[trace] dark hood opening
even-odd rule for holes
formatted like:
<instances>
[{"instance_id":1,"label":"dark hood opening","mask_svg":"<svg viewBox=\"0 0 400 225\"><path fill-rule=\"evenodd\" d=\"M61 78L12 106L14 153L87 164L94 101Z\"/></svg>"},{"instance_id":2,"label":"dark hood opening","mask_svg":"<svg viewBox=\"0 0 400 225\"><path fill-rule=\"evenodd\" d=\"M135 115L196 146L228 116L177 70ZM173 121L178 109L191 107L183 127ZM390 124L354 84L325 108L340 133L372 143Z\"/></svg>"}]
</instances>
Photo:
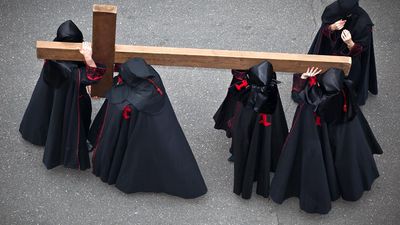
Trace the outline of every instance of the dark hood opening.
<instances>
[{"instance_id":1,"label":"dark hood opening","mask_svg":"<svg viewBox=\"0 0 400 225\"><path fill-rule=\"evenodd\" d=\"M340 7L343 13L343 15L347 16L351 14L355 11L358 6L358 0L338 0L339 7Z\"/></svg>"},{"instance_id":2,"label":"dark hood opening","mask_svg":"<svg viewBox=\"0 0 400 225\"><path fill-rule=\"evenodd\" d=\"M263 61L257 65L254 66L249 69L249 82L252 84L259 86L259 85L264 86L269 85L272 81L276 79L276 77L272 64L266 61Z\"/></svg>"},{"instance_id":3,"label":"dark hood opening","mask_svg":"<svg viewBox=\"0 0 400 225\"><path fill-rule=\"evenodd\" d=\"M274 72L272 64L266 61L262 61L262 62L250 68L248 72L248 81L250 86L250 90L246 103L247 106L253 108L254 111L261 113L265 113L269 114L274 112L276 107L279 95L278 93L276 77L276 73Z\"/></svg>"},{"instance_id":4,"label":"dark hood opening","mask_svg":"<svg viewBox=\"0 0 400 225\"><path fill-rule=\"evenodd\" d=\"M363 14L363 12L359 6L358 1L359 0L338 0L327 6L324 11L321 18L322 18L322 22L327 24L331 24L341 19L348 20L355 16L357 17L359 14Z\"/></svg>"},{"instance_id":5,"label":"dark hood opening","mask_svg":"<svg viewBox=\"0 0 400 225\"><path fill-rule=\"evenodd\" d=\"M321 86L323 90L324 94L328 95L332 94L336 94L342 90L344 85L344 74L343 70L335 68L330 68L324 73L318 76L318 81Z\"/></svg>"}]
</instances>

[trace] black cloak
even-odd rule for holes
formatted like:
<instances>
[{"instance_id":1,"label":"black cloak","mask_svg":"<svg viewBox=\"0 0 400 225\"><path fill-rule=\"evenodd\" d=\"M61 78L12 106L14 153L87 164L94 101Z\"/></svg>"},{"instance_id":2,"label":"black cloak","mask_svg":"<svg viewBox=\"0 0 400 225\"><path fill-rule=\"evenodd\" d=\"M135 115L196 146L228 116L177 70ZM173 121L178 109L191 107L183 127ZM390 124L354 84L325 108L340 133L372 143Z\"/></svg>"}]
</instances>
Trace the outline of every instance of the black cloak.
<instances>
[{"instance_id":1,"label":"black cloak","mask_svg":"<svg viewBox=\"0 0 400 225\"><path fill-rule=\"evenodd\" d=\"M295 113L291 129L284 144L276 171L272 180L270 198L279 204L289 197L298 197L300 201L300 208L306 212L326 214L331 210L331 202L341 197L345 200L354 201L359 199L365 190L370 190L372 183L379 175L372 153L382 154L382 151L355 100L352 91L351 81L344 79L343 71L336 69L330 69L325 73L307 80L304 89L298 93L299 104Z\"/></svg>"},{"instance_id":2,"label":"black cloak","mask_svg":"<svg viewBox=\"0 0 400 225\"><path fill-rule=\"evenodd\" d=\"M91 100L84 86L92 84L101 79L106 69L99 65L95 68L87 66L80 62L55 61L47 60L44 65L39 80L20 126L20 131L23 137L32 143L45 146L43 161L48 170L59 165L64 165L65 167L84 170L91 167L88 152L87 142L86 142L91 119ZM59 27L55 41L68 41L83 42L82 33L71 20L65 22Z\"/></svg>"},{"instance_id":3,"label":"black cloak","mask_svg":"<svg viewBox=\"0 0 400 225\"><path fill-rule=\"evenodd\" d=\"M353 81L353 88L357 96L357 101L359 105L364 105L368 96L368 91L375 95L378 93L377 80L372 30L373 24L369 16L358 4L358 0L338 0L325 8L322 17L322 24L309 50L309 54L330 55L350 56L352 59L352 65L349 75L349 79ZM340 37L342 30L331 32L328 26L341 19L347 20L343 29L349 30L352 36L352 39L355 44L350 51Z\"/></svg>"},{"instance_id":4,"label":"black cloak","mask_svg":"<svg viewBox=\"0 0 400 225\"><path fill-rule=\"evenodd\" d=\"M43 79L44 74L44 70L43 68L36 85L31 98L20 125L19 130L23 138L33 144L41 146L45 145L48 132L49 122L52 110L54 92L54 88L46 84ZM83 42L83 37L81 32L75 24L70 20L68 20L59 26L57 31L57 35L54 41L69 42ZM56 76L49 76L52 77L58 77Z\"/></svg>"},{"instance_id":5,"label":"black cloak","mask_svg":"<svg viewBox=\"0 0 400 225\"><path fill-rule=\"evenodd\" d=\"M243 105L241 101L241 98L245 91L248 85L247 76L248 71L242 70L232 70L232 75L233 75L231 83L228 89L227 95L215 114L214 114L213 118L215 122L214 128L220 130L224 130L228 138L232 138L232 132L233 126L236 122L237 116L241 110ZM230 156L228 160L233 162L234 158L232 148L230 148L229 151L232 155Z\"/></svg>"},{"instance_id":6,"label":"black cloak","mask_svg":"<svg viewBox=\"0 0 400 225\"><path fill-rule=\"evenodd\" d=\"M220 130L226 131L226 136L231 139L232 136L232 130L235 118L236 113L234 112L238 112L241 110L242 104L240 100L241 93L245 90L248 85L247 77L247 71L232 70L232 76L233 74L232 80L228 89L227 95L215 114L214 114L213 118L215 122L214 128Z\"/></svg>"},{"instance_id":7,"label":"black cloak","mask_svg":"<svg viewBox=\"0 0 400 225\"><path fill-rule=\"evenodd\" d=\"M185 198L195 198L206 193L207 189L191 149L179 124L160 77L156 71L141 58L135 58L129 60L121 66L119 74L114 85L107 95L106 100L95 119L91 129L91 141L94 147L93 159L93 173L109 184L115 184L117 188L126 193L143 192L161 192Z\"/></svg>"},{"instance_id":8,"label":"black cloak","mask_svg":"<svg viewBox=\"0 0 400 225\"><path fill-rule=\"evenodd\" d=\"M267 198L269 194L270 172L275 170L282 146L287 135L288 131L287 125L277 85L276 75L270 63L265 60L259 64L251 68L247 71L246 78L248 82L244 92L240 98L243 106L239 112L233 125L232 142L232 146L234 158L234 192L246 199L251 197L253 182L257 182L257 188L256 193Z\"/></svg>"}]
</instances>

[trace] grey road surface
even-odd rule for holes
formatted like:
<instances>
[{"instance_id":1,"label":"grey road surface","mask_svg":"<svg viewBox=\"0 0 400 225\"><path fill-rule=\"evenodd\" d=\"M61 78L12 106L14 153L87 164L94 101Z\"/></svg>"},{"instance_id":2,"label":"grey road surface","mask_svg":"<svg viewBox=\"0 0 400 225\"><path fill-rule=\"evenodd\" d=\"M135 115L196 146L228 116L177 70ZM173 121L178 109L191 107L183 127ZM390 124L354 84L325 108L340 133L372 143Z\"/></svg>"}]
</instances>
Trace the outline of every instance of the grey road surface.
<instances>
[{"instance_id":1,"label":"grey road surface","mask_svg":"<svg viewBox=\"0 0 400 225\"><path fill-rule=\"evenodd\" d=\"M375 24L374 31L375 47L379 85L379 95L370 97L367 103L362 109L385 153L375 158L381 175L374 184L371 191L365 193L359 201L349 202L338 200L333 203L331 212L327 215L308 214L299 210L298 199L292 198L279 205L268 199L254 195L250 200L244 200L232 193L233 181L233 165L227 161L230 142L221 131L214 130L212 116L224 98L231 77L229 70L168 67L156 67L163 79L175 111L196 158L209 190L205 196L192 200L186 200L162 194L142 193L126 195L114 187L103 183L88 171L83 172L58 167L52 170L46 170L42 163L43 148L34 146L21 139L18 128L44 61L36 59L35 40L53 40L57 27L65 20L72 19L82 30L86 40L91 40L92 3L111 3L118 6L117 30L117 43L158 46L225 49L302 53L306 53L320 24L320 17L324 7L333 1L321 0L255 0L251 1L227 0L103 1L34 1L22 0L14 1L0 0L0 220L0 224L178 224L271 224L275 225L292 224L399 224L400 214L400 126L399 122L400 20L400 2L396 0L361 0L361 4L370 15ZM288 123L292 121L295 105L290 99L291 75L279 73L280 90ZM103 100L93 100L95 115Z\"/></svg>"}]
</instances>

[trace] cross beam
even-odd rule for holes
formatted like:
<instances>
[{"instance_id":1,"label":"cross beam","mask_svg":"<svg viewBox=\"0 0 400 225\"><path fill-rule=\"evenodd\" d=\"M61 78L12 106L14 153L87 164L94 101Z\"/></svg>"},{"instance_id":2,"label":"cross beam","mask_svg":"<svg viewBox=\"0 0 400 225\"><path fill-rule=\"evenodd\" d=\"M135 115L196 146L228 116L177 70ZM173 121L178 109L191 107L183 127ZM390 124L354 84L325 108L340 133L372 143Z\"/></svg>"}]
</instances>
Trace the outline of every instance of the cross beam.
<instances>
[{"instance_id":1,"label":"cross beam","mask_svg":"<svg viewBox=\"0 0 400 225\"><path fill-rule=\"evenodd\" d=\"M302 73L309 67L315 66L325 70L333 67L342 69L347 75L351 66L351 58L343 56L330 56L320 55L298 54L243 51L185 48L154 47L146 46L122 45L115 45L116 6L104 5L94 5L93 10L93 56L94 60L107 65L108 69L105 77L102 82L96 85L92 89L92 95L103 96L112 84L112 75L113 63L123 63L128 59L134 57L139 57L143 58L150 64L155 65L172 66L197 67L227 69L247 69L263 60L269 61L273 65L275 72L283 72ZM80 43L53 42L45 41L37 41L36 45L38 58L42 59L83 61L83 56L79 53Z\"/></svg>"},{"instance_id":2,"label":"cross beam","mask_svg":"<svg viewBox=\"0 0 400 225\"><path fill-rule=\"evenodd\" d=\"M223 69L247 69L263 60L267 60L272 64L276 72L304 72L310 66L315 66L324 70L334 67L339 68L344 70L347 75L351 65L351 57L302 54L277 53L265 52L243 51L220 50L208 49L180 48L158 47L126 45L115 45L115 63L123 63L128 59L134 57L142 57L150 64L154 65L171 66L194 67L214 68ZM37 41L36 47L37 49L37 57L40 59L52 59L65 60L82 61L83 57L79 52L80 43L72 43L41 41Z\"/></svg>"},{"instance_id":3,"label":"cross beam","mask_svg":"<svg viewBox=\"0 0 400 225\"><path fill-rule=\"evenodd\" d=\"M114 61L115 49L117 7L112 5L96 5L96 3L93 7L93 24L92 37L93 59L97 62L104 64L107 68L106 73L101 81L93 86L91 93L92 96L104 96L107 90L111 87Z\"/></svg>"}]
</instances>

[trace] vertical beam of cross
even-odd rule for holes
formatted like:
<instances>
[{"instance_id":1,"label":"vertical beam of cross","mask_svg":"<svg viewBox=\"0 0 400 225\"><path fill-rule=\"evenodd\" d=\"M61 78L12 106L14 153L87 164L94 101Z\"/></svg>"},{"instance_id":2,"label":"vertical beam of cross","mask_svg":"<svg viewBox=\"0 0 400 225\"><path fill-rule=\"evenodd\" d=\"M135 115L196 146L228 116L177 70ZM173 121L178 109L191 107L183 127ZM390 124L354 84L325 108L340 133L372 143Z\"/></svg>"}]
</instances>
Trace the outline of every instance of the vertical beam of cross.
<instances>
[{"instance_id":1,"label":"vertical beam of cross","mask_svg":"<svg viewBox=\"0 0 400 225\"><path fill-rule=\"evenodd\" d=\"M112 83L112 78L114 65L115 51L116 25L117 7L112 5L101 5L95 4L93 7L93 25L92 38L93 58L96 62L101 63L107 66L107 70L102 80L97 84L92 87L91 95L96 96L103 97L111 85Z\"/></svg>"}]
</instances>

